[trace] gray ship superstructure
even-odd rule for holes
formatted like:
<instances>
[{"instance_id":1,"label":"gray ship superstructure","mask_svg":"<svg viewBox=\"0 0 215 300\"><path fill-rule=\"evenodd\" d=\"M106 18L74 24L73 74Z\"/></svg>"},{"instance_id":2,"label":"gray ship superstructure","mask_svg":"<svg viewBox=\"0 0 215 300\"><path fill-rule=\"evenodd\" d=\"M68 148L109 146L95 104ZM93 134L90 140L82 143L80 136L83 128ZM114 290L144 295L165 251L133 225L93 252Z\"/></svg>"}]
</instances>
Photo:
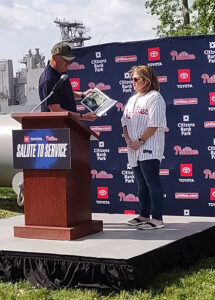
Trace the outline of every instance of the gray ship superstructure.
<instances>
[{"instance_id":1,"label":"gray ship superstructure","mask_svg":"<svg viewBox=\"0 0 215 300\"><path fill-rule=\"evenodd\" d=\"M17 72L15 77L13 77L13 64L11 60L0 60L0 114L19 112L30 112L39 102L38 84L39 78L41 74L45 67L45 57L41 55L38 48L35 49L35 54L32 53L31 48L26 56L25 54L19 62L24 64L26 66Z\"/></svg>"},{"instance_id":2,"label":"gray ship superstructure","mask_svg":"<svg viewBox=\"0 0 215 300\"><path fill-rule=\"evenodd\" d=\"M45 57L40 53L37 47L34 54L32 53L31 48L28 52L19 62L26 66L17 72L15 78L13 75L13 64L12 60L0 59L0 114L9 114L17 112L30 112L40 103L38 87L39 85L39 78L45 67ZM91 39L91 37L86 35L88 29L84 26L82 21L69 21L64 19L62 20L55 18L54 23L60 28L61 36L61 40L69 43L72 48L80 47L84 47L84 41ZM37 111L41 111L39 107Z\"/></svg>"}]
</instances>

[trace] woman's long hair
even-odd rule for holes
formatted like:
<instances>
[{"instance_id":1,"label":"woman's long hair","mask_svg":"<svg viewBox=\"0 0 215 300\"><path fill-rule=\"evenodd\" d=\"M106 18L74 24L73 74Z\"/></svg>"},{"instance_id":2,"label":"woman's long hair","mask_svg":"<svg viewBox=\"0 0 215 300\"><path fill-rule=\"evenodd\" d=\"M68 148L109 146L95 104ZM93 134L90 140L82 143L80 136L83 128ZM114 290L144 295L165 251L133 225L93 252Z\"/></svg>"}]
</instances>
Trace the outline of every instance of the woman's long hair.
<instances>
[{"instance_id":1,"label":"woman's long hair","mask_svg":"<svg viewBox=\"0 0 215 300\"><path fill-rule=\"evenodd\" d=\"M155 72L152 68L145 65L139 65L131 68L131 69L129 72L132 78L134 71L138 76L143 78L147 80L148 82L143 88L141 92L144 94L148 93L149 91L154 90L159 91L160 89L160 85L157 76Z\"/></svg>"}]
</instances>

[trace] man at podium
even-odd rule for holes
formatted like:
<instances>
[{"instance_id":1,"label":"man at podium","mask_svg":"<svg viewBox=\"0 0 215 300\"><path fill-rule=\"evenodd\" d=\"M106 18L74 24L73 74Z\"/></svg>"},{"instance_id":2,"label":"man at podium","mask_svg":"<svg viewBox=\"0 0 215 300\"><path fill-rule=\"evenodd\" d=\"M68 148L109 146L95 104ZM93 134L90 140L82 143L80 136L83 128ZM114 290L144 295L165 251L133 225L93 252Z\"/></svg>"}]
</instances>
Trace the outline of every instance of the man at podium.
<instances>
[{"instance_id":1,"label":"man at podium","mask_svg":"<svg viewBox=\"0 0 215 300\"><path fill-rule=\"evenodd\" d=\"M71 61L74 57L72 53L72 50L69 44L65 42L59 42L52 47L51 52L51 58L43 72L40 77L39 82L39 94L41 102L41 112L57 112L66 110L72 112L72 115L76 117L81 120L93 121L97 118L96 113L90 112L84 114L78 113L76 107L75 100L83 98L93 90L89 89L84 92L79 92L73 91L68 76L66 72ZM43 100L47 98L46 102Z\"/></svg>"}]
</instances>

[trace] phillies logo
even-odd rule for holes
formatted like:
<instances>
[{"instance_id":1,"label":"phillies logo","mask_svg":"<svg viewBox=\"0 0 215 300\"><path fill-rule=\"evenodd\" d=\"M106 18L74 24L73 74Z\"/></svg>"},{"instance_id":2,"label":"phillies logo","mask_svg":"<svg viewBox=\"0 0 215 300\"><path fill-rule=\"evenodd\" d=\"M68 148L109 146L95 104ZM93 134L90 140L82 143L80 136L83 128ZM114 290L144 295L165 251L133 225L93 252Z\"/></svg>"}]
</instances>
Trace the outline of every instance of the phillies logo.
<instances>
[{"instance_id":1,"label":"phillies logo","mask_svg":"<svg viewBox=\"0 0 215 300\"><path fill-rule=\"evenodd\" d=\"M160 51L159 47L154 47L156 48L148 48L148 60L151 61L155 61L160 60Z\"/></svg>"},{"instance_id":2,"label":"phillies logo","mask_svg":"<svg viewBox=\"0 0 215 300\"><path fill-rule=\"evenodd\" d=\"M97 88L102 91L103 90L110 90L111 88L111 86L109 85L107 85L102 82L100 82L96 84L93 82L89 82L88 84L89 88L93 89L96 88Z\"/></svg>"},{"instance_id":3,"label":"phillies logo","mask_svg":"<svg viewBox=\"0 0 215 300\"><path fill-rule=\"evenodd\" d=\"M72 62L74 63L70 63L72 64L68 66L68 70L78 70L85 69L85 65L84 64L80 64L77 62Z\"/></svg>"},{"instance_id":4,"label":"phillies logo","mask_svg":"<svg viewBox=\"0 0 215 300\"><path fill-rule=\"evenodd\" d=\"M124 105L123 103L119 102L117 102L115 106L116 106L118 113L120 111L124 111L125 106Z\"/></svg>"},{"instance_id":5,"label":"phillies logo","mask_svg":"<svg viewBox=\"0 0 215 300\"><path fill-rule=\"evenodd\" d=\"M190 69L179 69L178 72L178 81L181 82L190 82L191 80L190 73Z\"/></svg>"},{"instance_id":6,"label":"phillies logo","mask_svg":"<svg viewBox=\"0 0 215 300\"><path fill-rule=\"evenodd\" d=\"M80 78L70 78L69 80L71 84L73 90L80 90Z\"/></svg>"},{"instance_id":7,"label":"phillies logo","mask_svg":"<svg viewBox=\"0 0 215 300\"><path fill-rule=\"evenodd\" d=\"M192 175L192 164L180 164L180 176L185 177L192 177L193 173Z\"/></svg>"},{"instance_id":8,"label":"phillies logo","mask_svg":"<svg viewBox=\"0 0 215 300\"><path fill-rule=\"evenodd\" d=\"M128 152L128 148L126 147L118 147L118 153L127 153Z\"/></svg>"},{"instance_id":9,"label":"phillies logo","mask_svg":"<svg viewBox=\"0 0 215 300\"><path fill-rule=\"evenodd\" d=\"M97 198L100 199L108 199L108 187L97 187Z\"/></svg>"},{"instance_id":10,"label":"phillies logo","mask_svg":"<svg viewBox=\"0 0 215 300\"><path fill-rule=\"evenodd\" d=\"M28 136L24 136L24 143L29 143L30 141L30 137Z\"/></svg>"},{"instance_id":11,"label":"phillies logo","mask_svg":"<svg viewBox=\"0 0 215 300\"><path fill-rule=\"evenodd\" d=\"M210 199L211 201L215 201L215 188L211 188L210 191Z\"/></svg>"},{"instance_id":12,"label":"phillies logo","mask_svg":"<svg viewBox=\"0 0 215 300\"><path fill-rule=\"evenodd\" d=\"M210 101L210 105L215 105L215 92L210 92L209 95Z\"/></svg>"}]
</instances>

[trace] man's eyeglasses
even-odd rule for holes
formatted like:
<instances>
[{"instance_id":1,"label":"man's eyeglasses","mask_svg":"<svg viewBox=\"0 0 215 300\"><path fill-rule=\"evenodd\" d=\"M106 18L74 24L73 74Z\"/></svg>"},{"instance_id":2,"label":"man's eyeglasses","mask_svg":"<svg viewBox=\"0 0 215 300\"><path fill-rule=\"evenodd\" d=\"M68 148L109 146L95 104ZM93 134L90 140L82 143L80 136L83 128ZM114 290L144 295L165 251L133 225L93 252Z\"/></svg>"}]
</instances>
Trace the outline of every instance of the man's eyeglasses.
<instances>
[{"instance_id":1,"label":"man's eyeglasses","mask_svg":"<svg viewBox=\"0 0 215 300\"><path fill-rule=\"evenodd\" d=\"M137 82L138 81L142 78L140 77L131 77L131 81Z\"/></svg>"}]
</instances>

